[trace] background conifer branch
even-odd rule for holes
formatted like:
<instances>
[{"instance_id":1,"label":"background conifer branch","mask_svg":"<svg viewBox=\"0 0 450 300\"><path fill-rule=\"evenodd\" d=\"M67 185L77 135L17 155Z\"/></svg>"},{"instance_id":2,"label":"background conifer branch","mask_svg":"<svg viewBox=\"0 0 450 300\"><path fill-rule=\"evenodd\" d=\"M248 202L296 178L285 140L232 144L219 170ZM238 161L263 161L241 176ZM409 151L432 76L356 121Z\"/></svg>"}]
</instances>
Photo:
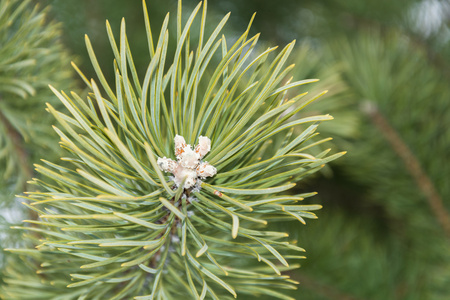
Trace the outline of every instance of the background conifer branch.
<instances>
[{"instance_id":1,"label":"background conifer branch","mask_svg":"<svg viewBox=\"0 0 450 300\"><path fill-rule=\"evenodd\" d=\"M390 144L395 153L400 157L408 171L427 200L431 210L435 216L446 235L450 239L450 216L445 206L441 197L430 179L421 166L419 161L411 150L402 139L396 130L391 126L386 118L381 114L376 105L372 102L366 101L368 102L363 103L363 112L367 114L373 123L379 130Z\"/></svg>"},{"instance_id":2,"label":"background conifer branch","mask_svg":"<svg viewBox=\"0 0 450 300\"><path fill-rule=\"evenodd\" d=\"M0 123L4 129L4 134L5 132L6 137L11 143L14 150L13 152L17 158L20 170L19 173L22 173L25 178L31 178L33 172L27 151L24 146L24 142L20 133L16 130L14 128L3 113L0 110ZM21 190L25 190L26 186L25 180L23 181L21 186L18 186L17 189ZM2 101L1 96L0 101Z\"/></svg>"}]
</instances>

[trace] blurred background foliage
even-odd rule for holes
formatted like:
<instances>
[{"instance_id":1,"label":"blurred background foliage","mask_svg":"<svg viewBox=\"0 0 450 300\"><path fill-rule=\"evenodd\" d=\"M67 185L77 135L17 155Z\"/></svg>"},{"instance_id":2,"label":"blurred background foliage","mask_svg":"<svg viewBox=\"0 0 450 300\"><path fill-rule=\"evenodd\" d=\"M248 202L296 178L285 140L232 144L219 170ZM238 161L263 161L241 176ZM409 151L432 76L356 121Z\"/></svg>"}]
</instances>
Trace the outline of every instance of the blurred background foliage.
<instances>
[{"instance_id":1,"label":"blurred background foliage","mask_svg":"<svg viewBox=\"0 0 450 300\"><path fill-rule=\"evenodd\" d=\"M73 71L67 67L72 58L61 40L62 30L61 24L47 19L48 8L36 7L32 1L5 0L0 2L0 270L4 262L3 248L9 246L16 245L22 237L17 234L13 234L9 226L13 223L21 222L23 209L22 205L15 199L15 195L28 188L26 182L34 176L33 163L38 162L40 158L46 156L50 159L59 153L58 139L51 127L53 120L45 111L44 104L48 102L62 109L61 105L48 88L48 84L56 84L66 88L71 88Z\"/></svg>"},{"instance_id":2,"label":"blurred background foliage","mask_svg":"<svg viewBox=\"0 0 450 300\"><path fill-rule=\"evenodd\" d=\"M307 259L300 270L290 274L301 283L299 289L291 294L295 299L412 299L448 299L450 294L450 233L448 228L450 205L450 164L448 158L450 150L450 2L446 0L345 0L246 0L224 0L208 2L209 18L214 23L227 12L233 12L226 28L229 36L244 29L252 14L257 11L252 33L262 32L262 40L272 45L276 42L282 46L293 39L299 41L291 61L297 65L294 79L315 78L322 79L309 94L313 96L325 89L329 90L327 96L310 106L310 112L318 111L332 114L336 119L318 127L322 137L332 136L334 150L348 150L348 154L317 177L299 185L302 191L316 190L324 208L319 214L319 219L299 229L298 223L284 224L307 251ZM105 31L104 20L108 19L116 33L122 16L127 19L128 35L136 65L142 64L144 70L148 56L140 1L100 0L34 0L38 4L51 6L50 17L62 22L64 43L77 57L78 65L88 77L95 77L85 49L83 34L89 34L101 65L112 65L113 57ZM167 11L176 12L176 0L147 1L152 24L157 27L162 21ZM196 0L184 0L185 11L197 4Z\"/></svg>"}]
</instances>

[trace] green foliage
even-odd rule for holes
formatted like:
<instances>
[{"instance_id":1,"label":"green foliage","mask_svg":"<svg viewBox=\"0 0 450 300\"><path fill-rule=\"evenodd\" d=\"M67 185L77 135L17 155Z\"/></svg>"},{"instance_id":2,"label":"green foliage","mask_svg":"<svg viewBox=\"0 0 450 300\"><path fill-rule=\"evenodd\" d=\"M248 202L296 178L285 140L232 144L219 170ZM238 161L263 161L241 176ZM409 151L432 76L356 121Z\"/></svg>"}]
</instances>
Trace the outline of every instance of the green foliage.
<instances>
[{"instance_id":1,"label":"green foliage","mask_svg":"<svg viewBox=\"0 0 450 300\"><path fill-rule=\"evenodd\" d=\"M17 222L23 217L21 208L14 201L14 194L23 191L27 180L31 179L33 173L32 162L36 161L45 153L49 159L52 154L56 155L58 147L52 147L57 140L57 136L52 131L50 126L52 119L43 111L44 103L48 101L60 107L47 85L51 83L57 84L63 87L69 87L70 77L72 72L65 67L69 61L69 55L62 45L60 39L60 25L46 21L48 9L41 10L30 1L5 0L0 2L0 246L0 268L3 268L4 258L3 247L17 245L21 239L20 234L14 234L9 228L11 222Z\"/></svg>"},{"instance_id":2,"label":"green foliage","mask_svg":"<svg viewBox=\"0 0 450 300\"><path fill-rule=\"evenodd\" d=\"M342 39L333 44L335 59L343 62L345 80L353 91L359 104L364 104L368 101L374 103L422 163L424 170L432 179L442 196L450 195L450 187L445 179L446 175L450 175L450 165L443 163L434 157L445 158L450 144L450 135L446 134L447 129L450 124L448 99L450 95L450 88L443 74L437 67L429 64L426 49L416 46L413 42L398 32L390 32L382 34L376 31L363 32L355 39ZM365 145L363 149L355 145L362 152L380 153L380 149L385 147L385 139L380 133L380 128L371 124L365 129L365 134L371 134L360 141ZM404 167L400 167L400 162L395 168L392 162L396 158L392 158L382 160L392 166L365 163L363 167L355 168L348 166L359 177L364 174L373 174L385 172L391 174L385 167L392 168L391 172L404 172ZM383 195L389 194L387 190L378 190L380 200ZM386 189L393 190L390 183L386 182L381 185ZM403 206L398 201L399 207L394 210L401 211ZM364 142L364 140L373 140L373 142ZM378 138L374 139L375 134Z\"/></svg>"},{"instance_id":3,"label":"green foliage","mask_svg":"<svg viewBox=\"0 0 450 300\"><path fill-rule=\"evenodd\" d=\"M72 72L64 67L69 61L69 56L60 43L60 30L58 24L46 22L46 10L32 9L30 1L5 0L1 2L0 7L0 150L0 185L1 197L5 202L13 193L23 190L25 181L31 178L32 174L31 166L33 161L44 152L38 149L46 148L45 152L49 152L48 145L53 144L56 136L49 129L50 119L46 116L42 107L45 102L56 102L48 88L48 83L57 83L63 86L67 86Z\"/></svg>"},{"instance_id":4,"label":"green foliage","mask_svg":"<svg viewBox=\"0 0 450 300\"><path fill-rule=\"evenodd\" d=\"M306 85L286 94L285 99L307 90L314 96L326 89L331 91L298 112L293 118L302 118L323 113L331 113L336 120L320 124L321 135L310 137L309 144L321 137L333 136L334 140L308 149L310 154L331 147L350 149L349 155L333 164L325 179L314 175L317 181L305 180L285 193L303 193L307 190L317 190L326 207L320 213L320 222L308 223L308 231L292 222L269 227L271 231L289 232L291 239L298 239L301 246L309 250L300 270L286 273L301 284L298 290L285 293L296 299L447 299L450 292L448 245L438 221L417 183L385 136L385 132L359 109L368 99L408 146L440 194L448 211L448 129L448 69L449 55L447 2L443 1L406 0L388 1L327 0L323 1L284 1L282 5L273 1L253 1L228 0L210 3L206 28L213 30L214 10L233 11L228 23L235 28L226 35L238 36L236 29L245 25L253 12L258 11L251 32L263 32L262 38L284 42L295 38L301 41L287 63L295 62L297 66L290 73L296 78L321 78L320 82ZM133 18L140 10L139 1L101 0L94 1L39 0L53 5L52 14L64 22L65 40L78 55L85 53L81 35L87 31L94 43L100 66L109 63L114 54L109 52L108 38L100 25L107 16L114 29L119 23L118 16L126 15L128 27L134 29L126 33L133 49L133 59L140 79L148 63L147 40L140 38L146 32L140 18ZM65 270L38 265L45 261L65 261L75 258L52 250L48 251L27 250L8 257L8 292L16 297L32 299L52 299L83 298L85 290L81 288L66 289L66 285L73 282L68 274L80 274L78 266L66 264L60 266ZM248 270L256 266L244 256L224 258L215 256L218 263ZM163 1L149 11L153 25L162 22L163 12L173 5L173 1ZM285 137L283 133L270 137L273 141L264 150L266 158L274 156L278 145ZM439 5L439 12L430 19L440 27L431 27L421 18L429 13L429 5ZM177 34L171 34L167 54L171 63L176 49ZM40 245L41 233L31 232L23 237L31 244ZM163 154L173 158L172 136L167 136L163 143L169 144ZM102 68L107 82L114 82L114 68ZM229 230L222 235L231 241L240 240L231 238L233 219L228 215ZM270 57L260 67L259 74L270 73ZM7 240L2 240L2 245L21 238L21 230ZM81 63L81 68L88 79L95 73ZM307 126L297 125L291 135L300 135ZM28 153L40 158L39 148L30 146ZM259 230L239 218L239 226ZM192 41L198 37L198 30L193 30L189 36ZM274 299L269 295L257 295L258 299ZM217 64L221 57L215 54L211 60ZM214 69L207 67L205 76L212 74ZM216 177L204 180L213 185ZM100 293L97 298L102 299L110 296ZM1 229L2 238L8 229ZM228 284L231 279L221 276ZM300 104L309 99L305 95ZM30 109L24 115L36 112ZM42 273L36 277L37 268ZM206 89L199 83L199 90ZM65 66L57 70L67 71ZM252 296L242 295L246 300Z\"/></svg>"},{"instance_id":5,"label":"green foliage","mask_svg":"<svg viewBox=\"0 0 450 300\"><path fill-rule=\"evenodd\" d=\"M322 183L319 195L330 200L320 217L322 221L311 225L307 231L298 231L299 239L308 251L308 259L300 271L297 279L305 285L297 294L308 299L344 299L353 297L357 299L447 299L449 292L450 264L449 245L439 217L430 205L430 201L403 160L402 154L386 137L386 129L365 113L367 102L377 108L378 112L397 133L397 139L406 144L440 195L444 206L443 213L450 210L448 199L450 192L447 182L450 175L449 165L445 163L450 143L448 131L450 111L448 103L450 89L441 70L430 64L425 50L397 31L382 32L374 30L363 30L354 37L339 37L329 41L323 60L329 64L338 63L346 94L354 113L358 114L359 123L354 138L338 139L334 141L339 148L345 146L349 153L334 164L335 178ZM345 296L334 297L327 290L338 291ZM315 237L320 233L322 237L319 242ZM362 269L366 277L361 278Z\"/></svg>"},{"instance_id":6,"label":"green foliage","mask_svg":"<svg viewBox=\"0 0 450 300\"><path fill-rule=\"evenodd\" d=\"M108 23L107 30L114 56L115 84L107 83L88 37L86 43L100 86L94 80L90 81L76 68L91 92L86 102L74 92L69 95L51 88L70 113L65 115L48 103L48 110L57 120L60 127L55 127L66 154L63 158L67 166L45 160L36 168L45 178L33 180L38 190L28 193L29 207L39 215L39 220L29 220L30 227L24 227L27 238L37 249L15 249L0 294L5 299L161 299L178 299L187 295L193 299L228 299L239 294L245 297L263 294L282 299L293 299L280 293L279 289L294 289L296 282L280 272L298 267L297 261L303 251L286 233L270 230L266 224L289 219L305 223L305 218L317 218L311 211L319 209L321 205L303 205L296 203L316 193L291 194L296 182L322 168L326 163L339 157L342 153L330 155L328 150L315 153L310 148L329 139L311 142L319 123L333 118L328 115L313 115L298 119L291 118L318 97L308 98L294 92L297 87L317 80L285 81L293 66L284 67L295 43L289 44L276 55L274 47L257 54L255 48L259 35L249 37L249 28L230 44L220 33L228 18L227 14L208 36L205 26L206 3L195 8L183 27L180 1L176 26L177 43L174 54L170 55L168 15L163 24L159 38L154 40L144 2L149 58L147 70L143 79L139 78L127 39L125 21L121 23L120 36L117 44ZM174 139L177 134L183 136L190 145L197 144L201 135L211 138L211 150L204 158L217 169L217 175L197 182L195 187L187 188L160 170L157 159L165 157L174 158ZM190 37L198 31L199 41L194 43ZM298 126L306 126L302 132L293 134Z\"/></svg>"},{"instance_id":7,"label":"green foliage","mask_svg":"<svg viewBox=\"0 0 450 300\"><path fill-rule=\"evenodd\" d=\"M397 33L393 33L383 36L374 33L363 35L359 38L344 45L340 43L341 52L335 52L348 62L346 76L358 73L358 78L349 78L348 82L354 82L353 90L364 100L372 101L412 152L444 201L444 210L450 211L447 199L450 195L450 188L447 183L450 173L450 166L444 163L450 146L450 136L445 133L449 125L450 110L448 104L450 89L439 70L429 66L426 53L419 47L414 52L410 41ZM366 118L367 121L362 128L365 136L355 144L351 162L347 161L345 173L358 179L361 185L377 187L368 189L368 199L375 203L382 203L390 220L403 220L400 232L394 221L389 226L391 232L396 233L396 237L403 240L403 251L408 252L403 267L405 271L404 276L412 277L411 287L421 283L419 291L406 288L405 298L410 299L422 294L424 299L444 299L448 297L449 262L449 246L439 222L439 218L430 207L428 196L420 187L420 183L414 181L414 175L405 165L397 151L396 146L387 142L384 128ZM428 266L426 274L420 268L414 268L414 261ZM363 59L368 63L363 71L358 67ZM368 161L368 156L377 157L376 161ZM357 162L361 163L358 168L354 167ZM359 53L354 53L357 46ZM423 252L418 249L428 249Z\"/></svg>"}]
</instances>

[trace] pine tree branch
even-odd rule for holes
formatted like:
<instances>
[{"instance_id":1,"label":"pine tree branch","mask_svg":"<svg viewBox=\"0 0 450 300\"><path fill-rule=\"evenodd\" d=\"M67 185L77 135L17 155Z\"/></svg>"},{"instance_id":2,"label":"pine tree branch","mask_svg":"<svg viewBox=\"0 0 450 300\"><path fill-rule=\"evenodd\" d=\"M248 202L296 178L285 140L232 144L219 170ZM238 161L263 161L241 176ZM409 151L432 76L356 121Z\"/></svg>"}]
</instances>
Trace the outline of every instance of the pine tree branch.
<instances>
[{"instance_id":1,"label":"pine tree branch","mask_svg":"<svg viewBox=\"0 0 450 300\"><path fill-rule=\"evenodd\" d=\"M310 277L303 274L291 273L290 275L292 279L300 282L300 286L315 292L320 295L330 299L337 300L363 300L347 294L346 294L339 290L335 287L318 281Z\"/></svg>"},{"instance_id":2,"label":"pine tree branch","mask_svg":"<svg viewBox=\"0 0 450 300\"><path fill-rule=\"evenodd\" d=\"M375 28L380 28L384 32L389 32L393 28L400 31L402 34L406 35L413 45L413 49L419 49L424 51L429 62L433 66L441 72L445 77L450 78L450 65L448 60L431 45L426 39L422 37L410 30L404 30L398 26L385 25L381 22L377 20L365 18L349 12L345 10L342 6L341 8L336 8L346 12L346 14L354 20L346 23L354 30L362 28L370 29Z\"/></svg>"},{"instance_id":3,"label":"pine tree branch","mask_svg":"<svg viewBox=\"0 0 450 300\"><path fill-rule=\"evenodd\" d=\"M441 197L437 191L433 183L422 167L417 157L412 152L395 129L390 125L388 121L379 111L374 103L369 102L365 106L363 110L370 118L373 123L381 132L389 142L393 149L402 160L411 176L412 176L419 188L426 197L430 207L448 238L450 238L450 216L444 205Z\"/></svg>"},{"instance_id":4,"label":"pine tree branch","mask_svg":"<svg viewBox=\"0 0 450 300\"><path fill-rule=\"evenodd\" d=\"M0 122L5 129L5 133L12 142L14 151L18 159L19 166L25 176L25 178L29 179L32 177L33 171L31 167L30 168L29 155L24 146L23 140L20 133L17 131L4 114L0 110ZM26 181L23 181L21 190L24 190L26 186Z\"/></svg>"},{"instance_id":5,"label":"pine tree branch","mask_svg":"<svg viewBox=\"0 0 450 300\"><path fill-rule=\"evenodd\" d=\"M32 202L28 207L39 214L40 220L25 221L36 226L18 226L14 228L41 235L37 238L27 233L36 249L10 249L19 254L32 255L39 263L37 274L25 282L22 268L10 263L15 273L7 276L8 282L0 287L0 295L19 300L41 295L45 298L128 299L204 298L227 299L232 296L261 294L280 299L288 299L279 289L294 289L296 284L280 272L298 267L287 262L305 250L288 241L288 233L269 230L267 222L295 219L303 223L305 218L317 218L313 211L320 209L320 205L300 205L296 203L315 193L292 195L286 191L294 187L296 182L344 154L324 151L314 156L308 152L317 142L310 143L319 122L332 120L328 114L290 120L308 104L299 100L305 94L294 94L288 102L283 100L289 90L318 80L302 80L289 83L282 81L294 67L286 64L294 46L294 41L279 51L274 47L254 56L259 35L250 36L250 24L230 48L221 32L230 14L224 16L215 29L206 28L206 4L198 3L184 25L181 0L178 6L176 37L175 43L169 42L169 14L165 19L155 48L145 1L142 1L150 58L144 79L140 78L129 47L125 19L121 22L119 44L107 22L107 30L114 56L115 87L109 85L88 37L86 44L99 84L76 69L91 92L85 101L77 93L66 93L50 88L68 110L61 112L48 103L47 108L60 125L54 127L65 153L63 165L46 160L35 168L40 176L33 181L40 190L24 197ZM9 131L19 143L21 131L13 131L14 120L10 118ZM254 266L246 262L256 258L263 263ZM193 41L198 29L199 43ZM284 267L276 266L275 259Z\"/></svg>"}]
</instances>

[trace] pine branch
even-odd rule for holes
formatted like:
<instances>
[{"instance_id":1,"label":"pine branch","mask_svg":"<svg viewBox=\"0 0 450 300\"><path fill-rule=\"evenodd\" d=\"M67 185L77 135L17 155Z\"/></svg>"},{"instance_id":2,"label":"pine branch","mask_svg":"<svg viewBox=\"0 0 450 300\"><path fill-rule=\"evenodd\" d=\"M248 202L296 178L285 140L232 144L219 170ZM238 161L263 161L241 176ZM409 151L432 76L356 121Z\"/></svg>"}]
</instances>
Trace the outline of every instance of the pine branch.
<instances>
[{"instance_id":1,"label":"pine branch","mask_svg":"<svg viewBox=\"0 0 450 300\"><path fill-rule=\"evenodd\" d=\"M406 168L411 176L415 181L417 185L427 199L431 210L436 217L440 225L448 238L450 238L450 216L444 205L441 197L429 177L423 169L419 161L394 128L390 125L388 121L379 111L376 105L372 102L366 102L363 108L363 112L367 114L373 123L381 132L390 144L392 148L402 160Z\"/></svg>"},{"instance_id":2,"label":"pine branch","mask_svg":"<svg viewBox=\"0 0 450 300\"><path fill-rule=\"evenodd\" d=\"M51 119L42 115L44 102L54 102L47 87L48 82L58 82L68 87L72 72L60 67L68 62L70 58L60 42L60 30L58 24L47 22L46 17L47 9L42 10L31 5L31 1L10 0L0 2L0 69L0 120L3 130L0 134L0 172L4 180L0 190L6 200L10 200L13 188L15 193L22 191L33 174L31 163L43 152L49 153L49 141L54 141L55 136L46 122Z\"/></svg>"},{"instance_id":3,"label":"pine branch","mask_svg":"<svg viewBox=\"0 0 450 300\"><path fill-rule=\"evenodd\" d=\"M392 23L386 24L378 20L364 17L351 12L344 8L338 8L342 11L345 11L347 17L351 17L353 21L345 23L351 26L353 30L364 28L366 30L372 30L377 27L382 32L391 32L395 29L402 34L406 35L415 49L419 49L426 53L426 57L430 64L440 71L446 78L450 78L450 64L449 60L433 47L430 42L427 42L426 39L407 29L412 28L410 24L403 26L392 26Z\"/></svg>"},{"instance_id":4,"label":"pine branch","mask_svg":"<svg viewBox=\"0 0 450 300\"><path fill-rule=\"evenodd\" d=\"M44 160L36 169L43 177L33 181L40 191L27 193L28 207L39 214L40 219L25 221L35 226L16 228L41 235L39 240L33 240L37 249L10 249L11 253L32 253L37 261L36 289L46 288L68 299L77 299L81 296L88 299L175 299L187 295L194 299L227 299L241 295L270 295L275 298L290 299L278 290L294 289L296 282L281 273L299 267L295 262L303 251L285 232L271 231L267 224L281 220L297 220L304 223L306 218L315 219L314 211L320 209L321 205L304 205L297 203L315 193L293 194L294 183L317 171L345 153L329 154L329 149L316 154L311 141L319 124L334 119L329 115L317 115L294 119L294 115L322 94L302 103L297 87L318 81L309 79L291 82L286 79L293 66L285 66L294 46L294 41L276 53L276 46L256 54L256 44L260 35L249 36L250 26L228 47L226 37L220 34L229 16L223 18L208 37L204 37L206 22L206 3L197 5L183 26L181 1L178 8L176 43L169 44L169 16L164 20L159 38L154 44L145 1L143 3L150 58L145 76L142 81L133 60L126 32L126 22L122 20L118 44L108 22L107 29L114 55L115 86L107 82L90 40L86 36L86 46L98 79L90 81L75 67L91 92L85 101L77 94L51 89L68 110L66 114L48 103L48 110L60 124L55 129L66 152L66 166ZM15 273L5 278L8 284L0 289L18 299L28 298L21 289L22 282ZM200 38L196 45L193 37L198 34Z\"/></svg>"},{"instance_id":5,"label":"pine branch","mask_svg":"<svg viewBox=\"0 0 450 300\"><path fill-rule=\"evenodd\" d=\"M17 158L21 172L26 179L31 179L33 172L29 159L29 155L26 149L21 135L12 125L5 116L1 110L0 113L0 121L1 125L5 128L5 133L7 137L12 143L14 149L14 153ZM21 183L21 187L17 187L21 190L25 190L26 186L26 182L25 180Z\"/></svg>"}]
</instances>

